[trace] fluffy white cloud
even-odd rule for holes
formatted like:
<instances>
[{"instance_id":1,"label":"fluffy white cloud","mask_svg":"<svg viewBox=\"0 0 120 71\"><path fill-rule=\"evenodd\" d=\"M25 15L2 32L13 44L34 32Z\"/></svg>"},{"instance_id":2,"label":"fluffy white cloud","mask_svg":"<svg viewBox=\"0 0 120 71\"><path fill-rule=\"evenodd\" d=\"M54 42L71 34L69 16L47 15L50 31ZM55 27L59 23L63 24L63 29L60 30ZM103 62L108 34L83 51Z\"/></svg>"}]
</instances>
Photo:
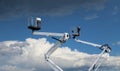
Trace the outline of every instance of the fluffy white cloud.
<instances>
[{"instance_id":1,"label":"fluffy white cloud","mask_svg":"<svg viewBox=\"0 0 120 71\"><path fill-rule=\"evenodd\" d=\"M15 66L9 65L4 65L6 66L1 66L0 69L0 71L33 71L35 69L25 69L19 68Z\"/></svg>"},{"instance_id":2,"label":"fluffy white cloud","mask_svg":"<svg viewBox=\"0 0 120 71\"><path fill-rule=\"evenodd\" d=\"M25 42L17 41L8 41L0 42L0 71L53 71L45 61L44 56L44 55L50 47L54 45L54 43L52 43L48 42L46 38L36 39L29 38L24 41ZM51 56L51 58L55 63L61 67L66 71L87 71L87 70L89 67L94 61L97 55L98 54L89 54L77 51L77 49L73 50L72 50L68 47L59 47ZM114 70L115 71L119 71L120 69L120 57L116 56L110 56L108 60L104 62L103 63L100 69L102 69L102 71L110 71Z\"/></svg>"}]
</instances>

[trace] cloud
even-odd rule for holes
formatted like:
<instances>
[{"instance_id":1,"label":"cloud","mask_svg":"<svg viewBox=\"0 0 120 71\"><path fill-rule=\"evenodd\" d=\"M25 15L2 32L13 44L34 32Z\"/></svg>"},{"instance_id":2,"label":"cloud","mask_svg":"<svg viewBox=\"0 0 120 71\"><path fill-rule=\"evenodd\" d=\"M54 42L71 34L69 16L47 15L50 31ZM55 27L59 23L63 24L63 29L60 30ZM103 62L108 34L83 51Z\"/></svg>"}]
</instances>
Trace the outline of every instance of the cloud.
<instances>
[{"instance_id":1,"label":"cloud","mask_svg":"<svg viewBox=\"0 0 120 71\"><path fill-rule=\"evenodd\" d=\"M2 71L33 71L35 69L30 69L32 70L28 69L25 69L19 68L15 66L9 65L4 65L6 66L1 66L0 69Z\"/></svg>"},{"instance_id":2,"label":"cloud","mask_svg":"<svg viewBox=\"0 0 120 71\"><path fill-rule=\"evenodd\" d=\"M90 20L98 18L98 15L96 14L95 14L88 16L84 17L85 20Z\"/></svg>"},{"instance_id":3,"label":"cloud","mask_svg":"<svg viewBox=\"0 0 120 71\"><path fill-rule=\"evenodd\" d=\"M116 45L120 45L120 41L118 41L112 44L115 46Z\"/></svg>"},{"instance_id":4,"label":"cloud","mask_svg":"<svg viewBox=\"0 0 120 71\"><path fill-rule=\"evenodd\" d=\"M45 61L44 56L44 55L50 47L54 45L54 43L52 43L48 42L46 38L35 39L31 38L28 38L24 41L8 41L0 42L0 71L53 71ZM89 54L82 52L77 51L77 49L73 50L72 50L68 47L60 47L51 55L51 59L58 65L63 68L64 71L87 71L87 70L92 64L96 58L97 54ZM118 56L110 56L108 60L107 58L107 61L103 62L102 66L99 68L103 71L109 70L119 71L120 69L120 57Z\"/></svg>"},{"instance_id":5,"label":"cloud","mask_svg":"<svg viewBox=\"0 0 120 71\"><path fill-rule=\"evenodd\" d=\"M120 9L119 8L118 6L114 6L113 11L112 15L113 14L114 15L118 14Z\"/></svg>"},{"instance_id":6,"label":"cloud","mask_svg":"<svg viewBox=\"0 0 120 71\"><path fill-rule=\"evenodd\" d=\"M120 45L120 41L119 41L115 44Z\"/></svg>"},{"instance_id":7,"label":"cloud","mask_svg":"<svg viewBox=\"0 0 120 71\"><path fill-rule=\"evenodd\" d=\"M75 1L71 0L50 0L52 1L46 0L11 0L13 1L5 0L0 0L0 14L1 18L12 16L28 15L39 15L37 14L41 15L58 16L71 14L77 10L83 8L89 10L93 9L96 10L100 10L104 9L104 7L106 0L89 0L91 1L87 0L73 0Z\"/></svg>"}]
</instances>

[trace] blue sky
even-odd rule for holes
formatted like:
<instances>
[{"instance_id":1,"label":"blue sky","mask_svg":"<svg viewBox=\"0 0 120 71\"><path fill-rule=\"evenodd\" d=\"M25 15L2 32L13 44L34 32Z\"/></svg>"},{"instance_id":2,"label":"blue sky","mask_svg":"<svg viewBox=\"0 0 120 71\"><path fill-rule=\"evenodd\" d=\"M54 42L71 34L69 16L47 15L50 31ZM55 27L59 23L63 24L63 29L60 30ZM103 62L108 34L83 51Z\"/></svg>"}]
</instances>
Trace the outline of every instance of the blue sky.
<instances>
[{"instance_id":1,"label":"blue sky","mask_svg":"<svg viewBox=\"0 0 120 71\"><path fill-rule=\"evenodd\" d=\"M77 39L79 39L96 43L100 44L104 44L108 43L111 46L112 50L111 55L114 56L120 56L120 18L120 1L118 0L74 0L62 0L58 1L54 0L51 1L47 0L35 0L37 1L32 0L28 1L20 0L21 1L15 0L11 1L5 0L0 0L0 33L0 42L9 41L24 41L28 38L34 38L36 39L44 37L45 36L36 36L32 35L30 30L28 28L27 30L28 21L27 19L31 16L36 17L40 17L42 20L42 27L41 31L62 33L66 32L71 33L72 28L73 29L75 29L76 26L80 25L81 27L81 36ZM70 40L63 45L63 46L67 46L71 48L72 50L76 49L79 51L92 54L96 53L100 53L100 50L94 47L88 45L80 44L71 39ZM53 39L46 37L45 38L52 43L56 42Z\"/></svg>"},{"instance_id":2,"label":"blue sky","mask_svg":"<svg viewBox=\"0 0 120 71\"><path fill-rule=\"evenodd\" d=\"M116 44L120 42L119 36L120 36L119 32L120 28L119 29L120 23L119 25L120 19L119 21L120 15L120 9L119 0L114 1L112 0L99 0L98 2L94 0L92 1L83 1L81 0L81 3L77 3L77 0L76 1L72 3L72 0L68 2L66 1L60 1L59 5L56 5L55 3L59 3L55 1L55 2L50 3L51 4L55 4L49 8L49 3L48 2L40 1L44 3L42 4L47 4L47 5L37 5L37 3L34 3L32 4L28 2L28 7L26 7L27 1L24 5L24 1L21 1L19 4L16 0L13 4L13 9L12 6L12 2L2 1L2 0L1 1L1 15L0 24L1 24L0 28L1 36L0 41L13 40L18 40L22 41L29 37L35 38L39 38L39 35L38 37L31 35L31 32L27 29L27 25L28 21L27 20L30 16L37 17L41 17L42 19L42 30L40 31L55 32L59 32L63 33L64 32L68 32L70 33L72 29L73 29L77 26L80 25L82 30L81 31L81 35L79 38L83 40L90 41L96 43L103 44L107 43L112 47L113 51L112 50L112 55L119 55L119 46L120 44ZM78 44L73 41L74 40L69 40L71 41L65 45L67 46L71 46L72 49L77 48L78 50L82 50L86 52L89 52L89 50L94 52L94 47L86 48L82 49L84 48L80 47L82 44ZM31 8L37 7L34 12L33 10L35 10ZM43 14L42 9L46 11ZM75 45L70 45L69 43L73 43ZM83 45L84 47L88 47L90 47L86 45L86 46ZM23 6L21 5L23 2ZM25 5L25 8L22 8L24 7ZM44 7L42 8L41 8L42 6ZM28 8L28 11L25 11L27 10ZM96 49L95 52L97 51Z\"/></svg>"}]
</instances>

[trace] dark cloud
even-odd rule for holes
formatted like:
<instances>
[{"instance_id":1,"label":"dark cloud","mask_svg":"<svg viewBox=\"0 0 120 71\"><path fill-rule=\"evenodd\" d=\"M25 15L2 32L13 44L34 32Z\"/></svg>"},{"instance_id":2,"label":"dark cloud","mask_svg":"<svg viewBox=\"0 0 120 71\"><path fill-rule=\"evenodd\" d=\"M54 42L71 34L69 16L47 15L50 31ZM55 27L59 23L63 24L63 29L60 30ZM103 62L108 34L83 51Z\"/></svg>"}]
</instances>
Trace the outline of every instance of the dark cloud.
<instances>
[{"instance_id":1,"label":"dark cloud","mask_svg":"<svg viewBox=\"0 0 120 71\"><path fill-rule=\"evenodd\" d=\"M88 9L92 9L99 10L104 8L104 6L105 0L0 0L0 17L3 17L1 18L6 17L12 16L25 15L32 15L36 14L43 15L64 15L71 14L76 10L82 8Z\"/></svg>"}]
</instances>

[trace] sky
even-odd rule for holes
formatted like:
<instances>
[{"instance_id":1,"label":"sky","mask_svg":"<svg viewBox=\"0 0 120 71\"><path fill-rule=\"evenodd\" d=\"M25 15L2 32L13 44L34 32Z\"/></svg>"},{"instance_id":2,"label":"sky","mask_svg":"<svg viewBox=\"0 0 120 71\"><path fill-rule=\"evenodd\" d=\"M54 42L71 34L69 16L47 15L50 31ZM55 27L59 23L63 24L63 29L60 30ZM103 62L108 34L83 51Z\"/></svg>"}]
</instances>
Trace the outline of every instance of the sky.
<instances>
[{"instance_id":1,"label":"sky","mask_svg":"<svg viewBox=\"0 0 120 71\"><path fill-rule=\"evenodd\" d=\"M1 31L0 38L0 71L31 71L52 71L52 69L46 64L43 56L46 51L52 46L53 46L56 41L56 40L49 38L51 37L42 36L38 36L32 35L31 30L27 29L28 23L28 18L33 17L40 17L42 20L41 27L42 27L40 31L49 32L64 33L66 32L71 34L71 30L73 30L78 26L82 27L81 28L80 35L79 39L99 44L103 45L104 44L108 44L111 46L112 50L108 59L101 67L100 70L105 71L119 71L120 69L120 37L119 39L120 33L119 34L120 28L119 29L120 24L120 19L119 21L120 15L120 1L118 0L50 0L52 1L46 0L11 0L13 1L7 0L0 0L0 33ZM87 61L92 59L94 60L97 55L101 52L98 48L83 44L78 43L73 40L74 39L69 39L66 43L59 47L57 51L52 55L53 60L66 71L84 71L89 68L89 67L92 63Z\"/></svg>"}]
</instances>

